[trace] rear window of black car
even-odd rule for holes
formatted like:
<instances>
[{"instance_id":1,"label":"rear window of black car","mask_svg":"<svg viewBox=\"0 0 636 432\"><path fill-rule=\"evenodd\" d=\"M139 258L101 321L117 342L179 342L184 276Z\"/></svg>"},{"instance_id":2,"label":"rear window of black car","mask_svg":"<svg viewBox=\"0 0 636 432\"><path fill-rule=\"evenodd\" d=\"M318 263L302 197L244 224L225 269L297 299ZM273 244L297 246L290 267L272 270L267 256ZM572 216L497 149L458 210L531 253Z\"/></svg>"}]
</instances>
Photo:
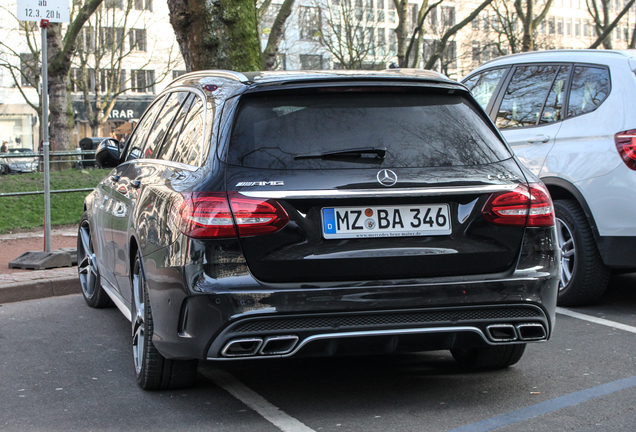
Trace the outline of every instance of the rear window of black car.
<instances>
[{"instance_id":1,"label":"rear window of black car","mask_svg":"<svg viewBox=\"0 0 636 432\"><path fill-rule=\"evenodd\" d=\"M493 163L510 157L508 150L484 121L474 106L464 96L445 92L424 92L404 88L400 91L380 92L329 90L291 94L272 93L243 96L233 128L228 158L230 164L248 167L274 169L318 169L367 167L371 164L387 167L424 167L477 165ZM303 156L360 148L386 149L385 157L338 157L308 158Z\"/></svg>"}]
</instances>

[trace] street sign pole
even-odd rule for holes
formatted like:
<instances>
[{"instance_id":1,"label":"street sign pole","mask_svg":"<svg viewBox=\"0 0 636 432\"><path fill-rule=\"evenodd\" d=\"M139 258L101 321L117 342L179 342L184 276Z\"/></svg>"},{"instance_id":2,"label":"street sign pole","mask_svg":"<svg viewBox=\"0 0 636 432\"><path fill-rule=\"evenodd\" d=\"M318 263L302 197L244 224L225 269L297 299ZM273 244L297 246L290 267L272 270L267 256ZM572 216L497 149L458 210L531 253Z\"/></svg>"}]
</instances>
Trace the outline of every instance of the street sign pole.
<instances>
[{"instance_id":1,"label":"street sign pole","mask_svg":"<svg viewBox=\"0 0 636 432\"><path fill-rule=\"evenodd\" d=\"M44 252L51 252L51 231L50 168L49 153L50 149L48 117L48 66L47 43L47 33L49 22L61 23L70 21L70 11L69 0L17 0L17 20L26 21L40 22L42 41L41 49L42 53L42 100L41 104L42 112L42 142L44 178L45 206L44 212L45 232L45 239Z\"/></svg>"},{"instance_id":2,"label":"street sign pole","mask_svg":"<svg viewBox=\"0 0 636 432\"><path fill-rule=\"evenodd\" d=\"M45 239L44 252L51 252L51 234L50 189L49 138L48 113L48 68L47 45L47 32L49 21L42 18L40 23L42 39L42 120L42 148L44 156L44 188L45 210Z\"/></svg>"}]
</instances>

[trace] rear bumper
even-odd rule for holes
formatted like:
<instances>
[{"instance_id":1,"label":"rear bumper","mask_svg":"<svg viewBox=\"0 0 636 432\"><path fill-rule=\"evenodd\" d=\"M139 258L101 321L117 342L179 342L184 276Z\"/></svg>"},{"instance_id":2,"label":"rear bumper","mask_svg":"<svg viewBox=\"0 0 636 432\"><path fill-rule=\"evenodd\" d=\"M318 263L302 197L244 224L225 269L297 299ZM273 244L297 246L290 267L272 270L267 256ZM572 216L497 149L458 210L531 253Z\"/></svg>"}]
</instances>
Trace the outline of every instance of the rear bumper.
<instances>
[{"instance_id":1,"label":"rear bumper","mask_svg":"<svg viewBox=\"0 0 636 432\"><path fill-rule=\"evenodd\" d=\"M246 270L212 275L204 264L156 268L156 263L167 262L165 248L144 256L144 269L153 311L154 330L153 343L165 358L226 360L298 356L322 356L463 348L548 340L553 330L558 288L559 260L553 229L533 229L528 232L515 270L504 274L384 281L334 282L311 284L267 284L257 281ZM228 344L249 339L253 344L245 343L228 352ZM494 338L491 326L499 330Z\"/></svg>"}]
</instances>

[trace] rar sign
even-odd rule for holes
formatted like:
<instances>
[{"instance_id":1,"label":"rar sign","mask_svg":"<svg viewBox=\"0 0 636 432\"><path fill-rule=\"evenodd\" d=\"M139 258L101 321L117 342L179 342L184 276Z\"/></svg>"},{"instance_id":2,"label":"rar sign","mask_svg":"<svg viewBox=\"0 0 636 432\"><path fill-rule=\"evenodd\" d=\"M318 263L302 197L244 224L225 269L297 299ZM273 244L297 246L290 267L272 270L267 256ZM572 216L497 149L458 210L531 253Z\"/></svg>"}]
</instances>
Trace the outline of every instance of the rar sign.
<instances>
[{"instance_id":1,"label":"rar sign","mask_svg":"<svg viewBox=\"0 0 636 432\"><path fill-rule=\"evenodd\" d=\"M47 20L50 22L70 22L70 15L69 0L17 0L17 19L23 21L36 21Z\"/></svg>"}]
</instances>

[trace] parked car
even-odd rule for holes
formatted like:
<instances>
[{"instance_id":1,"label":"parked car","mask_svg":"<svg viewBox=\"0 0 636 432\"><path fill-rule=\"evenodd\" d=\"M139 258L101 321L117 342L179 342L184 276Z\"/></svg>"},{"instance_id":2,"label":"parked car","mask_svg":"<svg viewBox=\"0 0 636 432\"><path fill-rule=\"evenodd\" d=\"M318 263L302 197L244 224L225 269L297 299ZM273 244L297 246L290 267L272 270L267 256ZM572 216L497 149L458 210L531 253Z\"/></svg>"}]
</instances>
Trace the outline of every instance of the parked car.
<instances>
[{"instance_id":1,"label":"parked car","mask_svg":"<svg viewBox=\"0 0 636 432\"><path fill-rule=\"evenodd\" d=\"M98 145L103 141L107 139L113 139L106 137L84 137L79 142L79 150L83 152L88 151L92 151L96 150ZM83 154L78 155L77 168L95 167L95 161L94 154Z\"/></svg>"},{"instance_id":2,"label":"parked car","mask_svg":"<svg viewBox=\"0 0 636 432\"><path fill-rule=\"evenodd\" d=\"M636 202L632 197L636 184L636 123L629 114L636 110L636 51L584 50L559 50L510 55L488 62L469 74L463 81L496 124L521 162L545 183L554 199L562 267L559 304L567 306L590 304L598 300L607 287L611 271L634 271L636 266Z\"/></svg>"},{"instance_id":3,"label":"parked car","mask_svg":"<svg viewBox=\"0 0 636 432\"><path fill-rule=\"evenodd\" d=\"M37 172L38 166L38 161L37 156L32 149L24 148L10 148L4 155L12 157L0 158L0 174L25 173Z\"/></svg>"},{"instance_id":4,"label":"parked car","mask_svg":"<svg viewBox=\"0 0 636 432\"><path fill-rule=\"evenodd\" d=\"M104 307L113 302L132 323L133 356L138 383L144 390L192 385L198 360L229 361L288 357L375 354L409 351L448 350L461 365L476 368L504 368L519 361L528 342L547 341L553 330L559 274L559 259L551 198L539 180L517 162L492 123L463 86L431 71L389 71L369 72L334 71L238 73L219 71L192 72L177 79L150 105L121 152L116 144L101 142L96 153L97 164L114 168L87 198L78 233L79 276L85 300L90 307Z\"/></svg>"}]
</instances>

